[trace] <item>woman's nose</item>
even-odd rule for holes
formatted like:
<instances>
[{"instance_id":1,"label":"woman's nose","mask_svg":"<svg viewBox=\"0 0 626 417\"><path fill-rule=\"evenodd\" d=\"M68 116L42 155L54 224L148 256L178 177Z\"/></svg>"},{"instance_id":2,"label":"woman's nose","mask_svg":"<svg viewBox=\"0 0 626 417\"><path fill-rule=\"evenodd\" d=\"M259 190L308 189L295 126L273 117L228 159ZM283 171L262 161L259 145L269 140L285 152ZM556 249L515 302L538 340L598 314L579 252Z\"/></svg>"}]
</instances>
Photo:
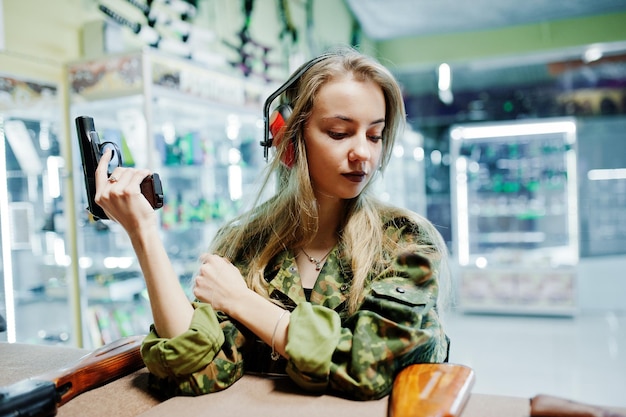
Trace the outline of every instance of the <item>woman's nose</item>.
<instances>
[{"instance_id":1,"label":"woman's nose","mask_svg":"<svg viewBox=\"0 0 626 417\"><path fill-rule=\"evenodd\" d=\"M367 138L366 134L361 134L354 137L353 145L352 145L350 153L350 158L353 160L368 160L371 156L371 152L369 148L369 142Z\"/></svg>"}]
</instances>

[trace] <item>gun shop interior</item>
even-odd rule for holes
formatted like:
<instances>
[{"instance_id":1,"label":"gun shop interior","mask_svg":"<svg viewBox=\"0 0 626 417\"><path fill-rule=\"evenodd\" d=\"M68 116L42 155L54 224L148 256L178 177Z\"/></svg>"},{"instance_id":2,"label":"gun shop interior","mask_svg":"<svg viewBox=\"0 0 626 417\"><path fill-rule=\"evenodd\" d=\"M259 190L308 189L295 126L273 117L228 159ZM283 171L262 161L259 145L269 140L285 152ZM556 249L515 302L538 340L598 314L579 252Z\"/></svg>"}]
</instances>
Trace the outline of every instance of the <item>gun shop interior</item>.
<instances>
[{"instance_id":1,"label":"gun shop interior","mask_svg":"<svg viewBox=\"0 0 626 417\"><path fill-rule=\"evenodd\" d=\"M473 393L529 398L541 392L599 405L626 407L626 71L626 0L525 1L329 0L0 0L0 282L0 346L13 343L94 350L124 337L148 334L153 320L145 281L129 237L119 223L95 216L74 119L87 115L95 120L94 136L116 150L114 163L158 173L143 193L153 204L168 257L190 299L200 259L221 226L251 206L268 163L259 144L266 139L264 102L301 65L334 47L347 45L375 58L389 70L402 89L407 125L397 136L385 170L372 185L372 195L383 202L409 210L431 221L443 238L449 257L449 274L441 273L438 308L445 331L450 340L449 362L471 366L476 376Z\"/></svg>"}]
</instances>

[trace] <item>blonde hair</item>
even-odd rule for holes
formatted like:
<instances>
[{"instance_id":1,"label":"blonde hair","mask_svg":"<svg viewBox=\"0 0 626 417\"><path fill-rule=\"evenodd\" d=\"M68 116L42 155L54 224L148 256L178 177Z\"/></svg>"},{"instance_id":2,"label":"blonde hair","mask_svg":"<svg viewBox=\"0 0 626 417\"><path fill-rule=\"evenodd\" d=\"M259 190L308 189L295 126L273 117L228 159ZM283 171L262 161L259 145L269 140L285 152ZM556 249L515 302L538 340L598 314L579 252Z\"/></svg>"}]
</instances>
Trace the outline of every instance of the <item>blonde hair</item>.
<instances>
[{"instance_id":1,"label":"blonde hair","mask_svg":"<svg viewBox=\"0 0 626 417\"><path fill-rule=\"evenodd\" d=\"M305 247L315 236L318 226L317 206L309 175L304 138L304 126L312 111L317 94L323 85L329 81L350 74L358 80L373 81L381 87L385 98L386 110L380 171L384 170L389 161L396 137L404 127L405 111L402 93L392 74L379 62L351 48L340 48L329 52L308 69L284 94L283 100L292 105L293 111L287 122L284 137L266 169L266 176L253 209L231 221L218 232L211 249L215 252L230 259L240 267L249 287L261 295L268 296L267 283L264 278L265 267L279 253L285 250ZM359 196L347 201L338 233L353 274L347 309L352 312L357 309L368 278L383 271L393 260L383 254L397 254L399 250L415 250L431 258L431 263L440 264L446 252L445 245L437 231L426 219L409 211L384 205L369 194L373 178ZM396 242L384 236L383 219L401 218L409 218L417 224L420 235L416 246L400 248ZM290 169L280 163L290 141L295 145L295 162ZM277 173L277 193L260 204L262 194Z\"/></svg>"}]
</instances>

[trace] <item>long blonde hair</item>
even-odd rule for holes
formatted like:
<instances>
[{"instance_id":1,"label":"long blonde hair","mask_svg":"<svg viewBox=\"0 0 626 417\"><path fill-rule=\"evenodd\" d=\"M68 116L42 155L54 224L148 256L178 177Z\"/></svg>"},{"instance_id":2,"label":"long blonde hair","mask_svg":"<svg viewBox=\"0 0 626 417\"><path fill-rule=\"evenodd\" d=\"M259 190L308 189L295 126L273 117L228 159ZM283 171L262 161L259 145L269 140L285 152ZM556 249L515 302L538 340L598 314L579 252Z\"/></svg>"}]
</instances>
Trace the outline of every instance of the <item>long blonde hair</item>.
<instances>
[{"instance_id":1,"label":"long blonde hair","mask_svg":"<svg viewBox=\"0 0 626 417\"><path fill-rule=\"evenodd\" d=\"M312 111L318 91L330 80L350 74L356 79L373 81L381 87L385 98L386 110L380 171L384 170L389 161L395 140L405 123L405 110L401 90L391 73L377 61L351 48L334 49L309 68L284 94L283 101L290 103L293 111L287 122L284 137L267 167L265 179L253 209L232 220L219 231L212 245L213 251L234 261L240 267L249 287L260 294L268 297L267 284L264 278L264 268L277 254L285 250L305 247L315 236L318 226L317 206L309 174L304 139L304 126ZM373 178L359 196L347 201L338 233L353 274L347 309L352 312L357 309L368 278L388 267L391 259L385 259L383 253L396 253L399 249L394 241L385 238L381 219L403 217L416 221L421 235L416 250L431 255L433 263L439 264L445 251L445 244L437 232L427 220L409 211L384 205L369 194ZM281 162L290 142L295 145L295 162L291 168L285 167ZM261 202L261 196L272 181L273 175L277 175L277 192L268 200Z\"/></svg>"}]
</instances>

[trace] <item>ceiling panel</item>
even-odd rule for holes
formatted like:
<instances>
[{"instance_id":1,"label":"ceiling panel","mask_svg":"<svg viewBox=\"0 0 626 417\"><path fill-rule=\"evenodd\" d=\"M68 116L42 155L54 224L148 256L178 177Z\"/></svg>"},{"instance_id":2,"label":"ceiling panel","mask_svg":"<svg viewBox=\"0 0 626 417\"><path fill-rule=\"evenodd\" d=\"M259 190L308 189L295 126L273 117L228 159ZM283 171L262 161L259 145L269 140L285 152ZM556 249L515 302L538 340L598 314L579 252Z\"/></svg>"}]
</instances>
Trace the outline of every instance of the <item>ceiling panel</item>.
<instances>
[{"instance_id":1,"label":"ceiling panel","mask_svg":"<svg viewBox=\"0 0 626 417\"><path fill-rule=\"evenodd\" d=\"M387 40L401 37L430 35L483 30L562 19L626 11L626 0L526 0L520 1L502 0L345 0L367 36L375 40Z\"/></svg>"}]
</instances>

